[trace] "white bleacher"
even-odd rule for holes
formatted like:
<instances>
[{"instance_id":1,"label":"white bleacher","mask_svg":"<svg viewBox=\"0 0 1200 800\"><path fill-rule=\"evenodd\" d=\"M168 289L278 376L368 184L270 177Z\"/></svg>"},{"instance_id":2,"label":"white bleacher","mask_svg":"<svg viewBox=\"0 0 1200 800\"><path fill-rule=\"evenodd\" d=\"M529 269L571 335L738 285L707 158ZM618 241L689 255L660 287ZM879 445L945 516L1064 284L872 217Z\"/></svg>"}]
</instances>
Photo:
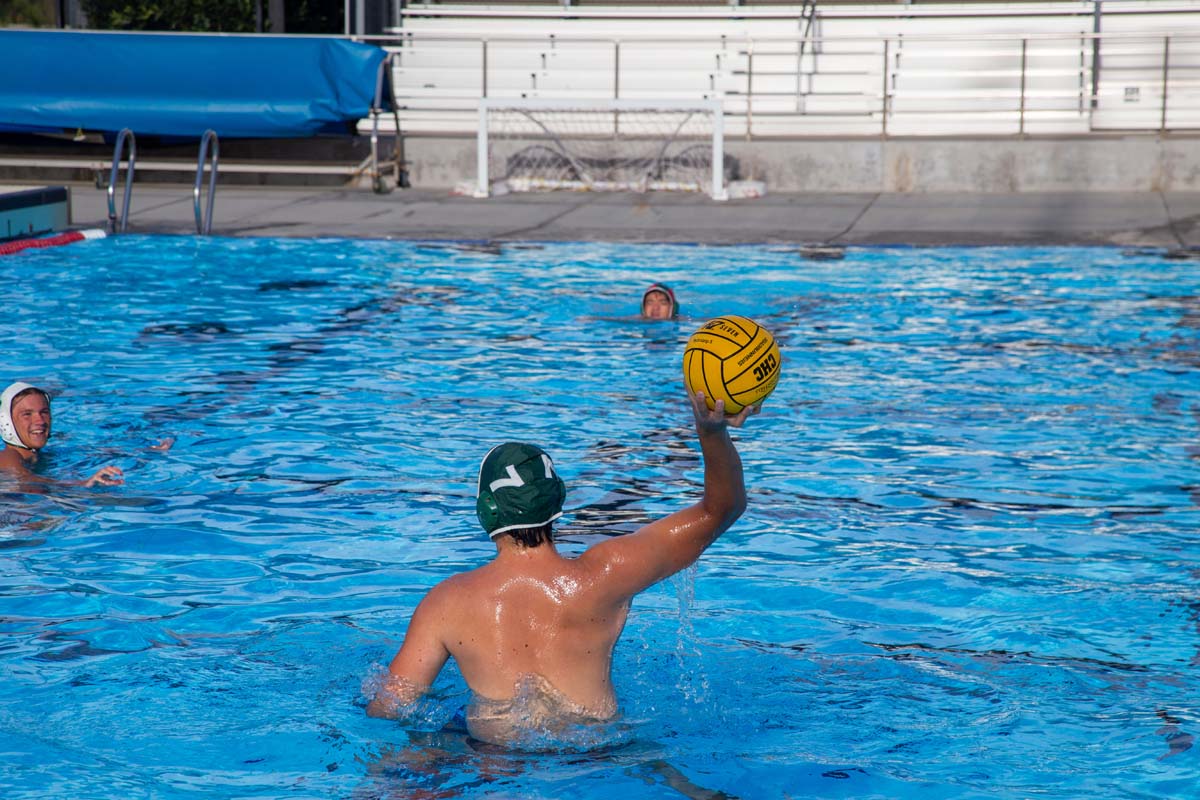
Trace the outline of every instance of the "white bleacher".
<instances>
[{"instance_id":1,"label":"white bleacher","mask_svg":"<svg viewBox=\"0 0 1200 800\"><path fill-rule=\"evenodd\" d=\"M401 124L408 133L473 133L477 124L477 104L481 96L587 100L591 99L722 98L728 135L748 138L834 135L1077 134L1091 131L1200 129L1200 0L1105 0L1099 47L1094 47L1095 4L1089 2L817 5L811 22L800 17L801 7L656 6L408 5L403 10L403 25L389 33L395 91L402 109ZM1098 51L1101 67L1093 98L1092 61Z\"/></svg>"}]
</instances>

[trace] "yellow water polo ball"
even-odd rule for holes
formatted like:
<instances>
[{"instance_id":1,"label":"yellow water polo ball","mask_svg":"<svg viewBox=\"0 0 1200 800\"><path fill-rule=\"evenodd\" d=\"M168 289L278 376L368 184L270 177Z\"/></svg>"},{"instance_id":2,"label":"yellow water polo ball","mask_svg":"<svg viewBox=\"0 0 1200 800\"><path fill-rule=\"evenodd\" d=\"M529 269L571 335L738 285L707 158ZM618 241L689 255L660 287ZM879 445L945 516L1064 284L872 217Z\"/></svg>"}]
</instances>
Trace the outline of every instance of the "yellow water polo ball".
<instances>
[{"instance_id":1,"label":"yellow water polo ball","mask_svg":"<svg viewBox=\"0 0 1200 800\"><path fill-rule=\"evenodd\" d=\"M781 363L781 353L771 333L751 319L734 315L725 315L708 321L690 337L684 350L683 367L685 384L691 393L703 392L708 408L714 408L717 399L724 399L726 413L737 414L744 406L758 404L771 394L778 382Z\"/></svg>"}]
</instances>

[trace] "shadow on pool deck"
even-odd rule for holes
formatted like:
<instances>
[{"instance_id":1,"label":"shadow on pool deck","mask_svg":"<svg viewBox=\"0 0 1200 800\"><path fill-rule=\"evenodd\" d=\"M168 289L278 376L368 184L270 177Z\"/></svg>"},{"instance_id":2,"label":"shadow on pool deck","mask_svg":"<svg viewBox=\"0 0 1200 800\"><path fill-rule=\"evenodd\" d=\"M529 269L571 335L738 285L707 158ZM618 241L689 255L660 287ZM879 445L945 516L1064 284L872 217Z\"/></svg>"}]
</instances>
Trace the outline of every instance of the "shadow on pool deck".
<instances>
[{"instance_id":1,"label":"shadow on pool deck","mask_svg":"<svg viewBox=\"0 0 1200 800\"><path fill-rule=\"evenodd\" d=\"M768 195L762 198L719 203L694 195L561 193L516 195L480 200L431 189L407 189L381 195L358 189L217 187L212 229L214 235L479 240L583 240L649 242L961 245L1004 244L1109 244L1185 249L1200 246L1200 192L972 194L961 193ZM191 187L138 185L132 195L129 232L187 234L196 232ZM76 227L104 227L107 219L107 194L87 184L72 186L72 224Z\"/></svg>"}]
</instances>

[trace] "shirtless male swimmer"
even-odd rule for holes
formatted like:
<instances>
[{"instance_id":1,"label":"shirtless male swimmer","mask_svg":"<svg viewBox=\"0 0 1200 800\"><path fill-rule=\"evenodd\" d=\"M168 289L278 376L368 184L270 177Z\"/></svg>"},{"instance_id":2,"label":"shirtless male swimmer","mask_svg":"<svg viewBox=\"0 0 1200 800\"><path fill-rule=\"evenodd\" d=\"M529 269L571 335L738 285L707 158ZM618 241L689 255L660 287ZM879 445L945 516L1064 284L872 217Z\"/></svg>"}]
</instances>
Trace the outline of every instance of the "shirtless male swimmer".
<instances>
[{"instance_id":1,"label":"shirtless male swimmer","mask_svg":"<svg viewBox=\"0 0 1200 800\"><path fill-rule=\"evenodd\" d=\"M0 396L0 434L5 446L0 452L0 470L16 474L18 478L45 483L72 483L89 487L96 485L117 485L123 483L122 471L116 466L105 466L83 482L59 482L34 474L29 467L37 463L39 451L47 445L51 434L51 416L49 396L43 391L24 382L16 382L7 387Z\"/></svg>"},{"instance_id":2,"label":"shirtless male swimmer","mask_svg":"<svg viewBox=\"0 0 1200 800\"><path fill-rule=\"evenodd\" d=\"M635 594L692 564L744 512L747 502L741 461L727 428L741 426L758 407L747 407L735 416L726 417L722 400L709 411L702 394L690 397L704 464L704 493L698 502L627 535L600 541L575 558L566 558L555 549L551 524L561 516L566 489L545 452L529 444L505 443L487 453L479 472L477 514L498 552L489 564L451 577L434 586L416 607L404 639L378 692L365 709L370 716L398 718L429 688L450 656L454 658L475 698L466 711L467 729L474 738L499 745L513 744L540 730L553 732L561 726L606 722L617 716L617 702L611 678L612 655ZM532 687L544 701L538 707L516 706Z\"/></svg>"}]
</instances>

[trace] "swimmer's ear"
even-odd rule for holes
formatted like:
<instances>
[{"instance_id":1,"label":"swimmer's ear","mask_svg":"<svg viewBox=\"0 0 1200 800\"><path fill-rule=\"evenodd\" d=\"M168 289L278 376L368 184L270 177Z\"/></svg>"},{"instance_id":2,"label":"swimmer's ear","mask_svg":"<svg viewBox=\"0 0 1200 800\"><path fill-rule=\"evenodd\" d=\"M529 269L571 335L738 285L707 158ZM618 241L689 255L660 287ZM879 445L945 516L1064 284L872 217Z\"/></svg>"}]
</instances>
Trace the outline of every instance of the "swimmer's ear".
<instances>
[{"instance_id":1,"label":"swimmer's ear","mask_svg":"<svg viewBox=\"0 0 1200 800\"><path fill-rule=\"evenodd\" d=\"M499 507L491 493L485 491L478 496L477 500L476 511L478 519L486 532L490 534L495 528L499 527Z\"/></svg>"}]
</instances>

